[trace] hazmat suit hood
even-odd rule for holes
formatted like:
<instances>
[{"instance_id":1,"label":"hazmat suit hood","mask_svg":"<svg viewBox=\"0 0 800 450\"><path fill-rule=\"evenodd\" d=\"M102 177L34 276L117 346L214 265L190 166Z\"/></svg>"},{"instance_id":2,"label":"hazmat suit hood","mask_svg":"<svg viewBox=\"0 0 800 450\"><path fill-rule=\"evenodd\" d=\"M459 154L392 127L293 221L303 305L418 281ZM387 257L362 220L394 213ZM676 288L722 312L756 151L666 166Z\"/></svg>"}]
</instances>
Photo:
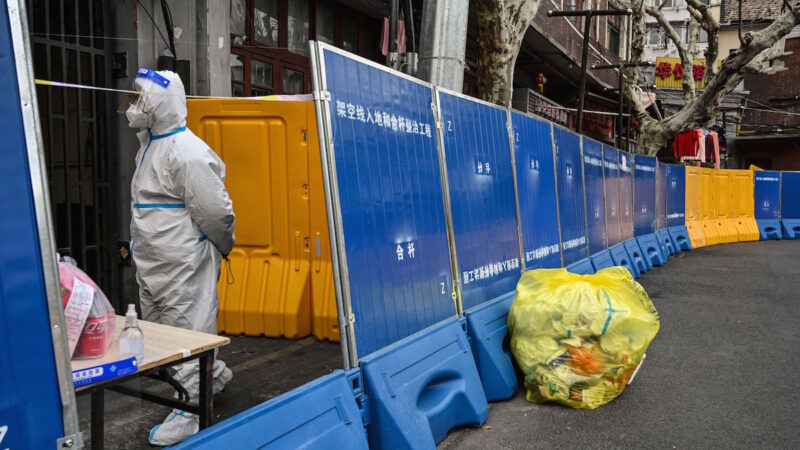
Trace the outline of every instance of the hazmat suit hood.
<instances>
[{"instance_id":1,"label":"hazmat suit hood","mask_svg":"<svg viewBox=\"0 0 800 450\"><path fill-rule=\"evenodd\" d=\"M147 126L151 134L158 135L183 127L186 123L187 112L185 90L184 86L178 74L170 71L158 71L157 73L170 82L166 89L149 78L137 77L134 82L136 89L143 93L143 109L147 116Z\"/></svg>"}]
</instances>

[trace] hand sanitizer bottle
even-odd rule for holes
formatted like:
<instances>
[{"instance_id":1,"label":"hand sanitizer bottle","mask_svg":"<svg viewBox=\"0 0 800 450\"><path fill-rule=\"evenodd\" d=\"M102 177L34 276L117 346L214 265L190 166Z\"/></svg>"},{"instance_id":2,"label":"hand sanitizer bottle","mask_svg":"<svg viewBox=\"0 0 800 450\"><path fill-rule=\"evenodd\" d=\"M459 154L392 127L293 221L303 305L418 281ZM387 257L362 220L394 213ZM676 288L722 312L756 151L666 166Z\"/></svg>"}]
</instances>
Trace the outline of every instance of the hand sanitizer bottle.
<instances>
[{"instance_id":1,"label":"hand sanitizer bottle","mask_svg":"<svg viewBox=\"0 0 800 450\"><path fill-rule=\"evenodd\" d=\"M134 304L129 304L126 314L126 324L120 336L119 343L119 353L121 358L124 359L136 356L137 364L142 362L144 354L144 345L143 334L137 323L137 316L136 309Z\"/></svg>"}]
</instances>

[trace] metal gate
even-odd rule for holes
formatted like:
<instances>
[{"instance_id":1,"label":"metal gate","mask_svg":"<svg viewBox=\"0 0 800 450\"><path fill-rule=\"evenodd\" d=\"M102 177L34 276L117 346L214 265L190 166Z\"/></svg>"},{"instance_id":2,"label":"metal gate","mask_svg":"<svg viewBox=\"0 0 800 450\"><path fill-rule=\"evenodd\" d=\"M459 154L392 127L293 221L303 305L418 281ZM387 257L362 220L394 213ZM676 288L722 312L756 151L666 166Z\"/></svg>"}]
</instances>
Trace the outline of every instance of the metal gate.
<instances>
[{"instance_id":1,"label":"metal gate","mask_svg":"<svg viewBox=\"0 0 800 450\"><path fill-rule=\"evenodd\" d=\"M36 85L42 129L52 213L55 225L57 250L60 254L72 256L85 271L108 293L114 285L114 251L111 217L112 187L109 182L111 171L111 163L107 146L107 114L111 113L109 95L99 91ZM112 42L106 41L104 24L107 13L101 0L28 0L28 17L34 61L34 78L93 86L104 86L110 78L110 69L107 54Z\"/></svg>"}]
</instances>

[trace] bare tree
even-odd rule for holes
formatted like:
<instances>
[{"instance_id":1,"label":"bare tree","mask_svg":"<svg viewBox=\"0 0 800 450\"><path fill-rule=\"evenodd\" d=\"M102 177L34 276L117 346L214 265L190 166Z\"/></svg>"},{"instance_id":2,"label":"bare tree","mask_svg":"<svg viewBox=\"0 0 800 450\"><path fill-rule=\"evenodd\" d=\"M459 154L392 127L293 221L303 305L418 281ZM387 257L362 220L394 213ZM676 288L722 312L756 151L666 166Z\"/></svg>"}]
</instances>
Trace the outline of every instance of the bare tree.
<instances>
[{"instance_id":1,"label":"bare tree","mask_svg":"<svg viewBox=\"0 0 800 450\"><path fill-rule=\"evenodd\" d=\"M688 42L684 42L660 11L662 7L645 6L643 0L626 0L622 2L633 10L632 20L631 63L641 63L646 33L645 14L653 16L676 47L683 66L682 89L685 105L680 111L662 120L655 119L647 113L639 95L639 72L634 66L628 69L628 79L634 81L625 84L625 96L640 124L640 135L637 147L638 152L654 155L675 135L706 124L715 119L722 101L742 80L745 73L759 71L764 63L781 55L772 47L800 22L800 0L786 0L784 13L760 32L750 32L742 37L741 46L722 61L721 68L717 69L719 22L712 16L710 8L699 0L686 0L690 18ZM510 104L514 65L524 35L539 8L540 0L475 0L478 19L478 91L483 99L505 106ZM696 44L700 28L708 33L708 46L704 55L706 60L705 85L701 91L696 88L693 73L693 60L697 55Z\"/></svg>"}]
</instances>

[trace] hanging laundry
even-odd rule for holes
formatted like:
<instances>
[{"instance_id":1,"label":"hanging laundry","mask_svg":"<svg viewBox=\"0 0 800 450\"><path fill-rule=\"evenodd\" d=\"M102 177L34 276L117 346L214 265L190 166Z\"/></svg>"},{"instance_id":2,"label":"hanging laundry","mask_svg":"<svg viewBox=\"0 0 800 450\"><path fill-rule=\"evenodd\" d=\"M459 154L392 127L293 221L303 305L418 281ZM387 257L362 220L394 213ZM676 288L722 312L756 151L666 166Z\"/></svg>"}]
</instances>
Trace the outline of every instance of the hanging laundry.
<instances>
[{"instance_id":1,"label":"hanging laundry","mask_svg":"<svg viewBox=\"0 0 800 450\"><path fill-rule=\"evenodd\" d=\"M698 161L705 162L706 158L705 146L705 142L702 129L696 129L688 132L677 135L673 142L673 149L674 157L682 161Z\"/></svg>"}]
</instances>

